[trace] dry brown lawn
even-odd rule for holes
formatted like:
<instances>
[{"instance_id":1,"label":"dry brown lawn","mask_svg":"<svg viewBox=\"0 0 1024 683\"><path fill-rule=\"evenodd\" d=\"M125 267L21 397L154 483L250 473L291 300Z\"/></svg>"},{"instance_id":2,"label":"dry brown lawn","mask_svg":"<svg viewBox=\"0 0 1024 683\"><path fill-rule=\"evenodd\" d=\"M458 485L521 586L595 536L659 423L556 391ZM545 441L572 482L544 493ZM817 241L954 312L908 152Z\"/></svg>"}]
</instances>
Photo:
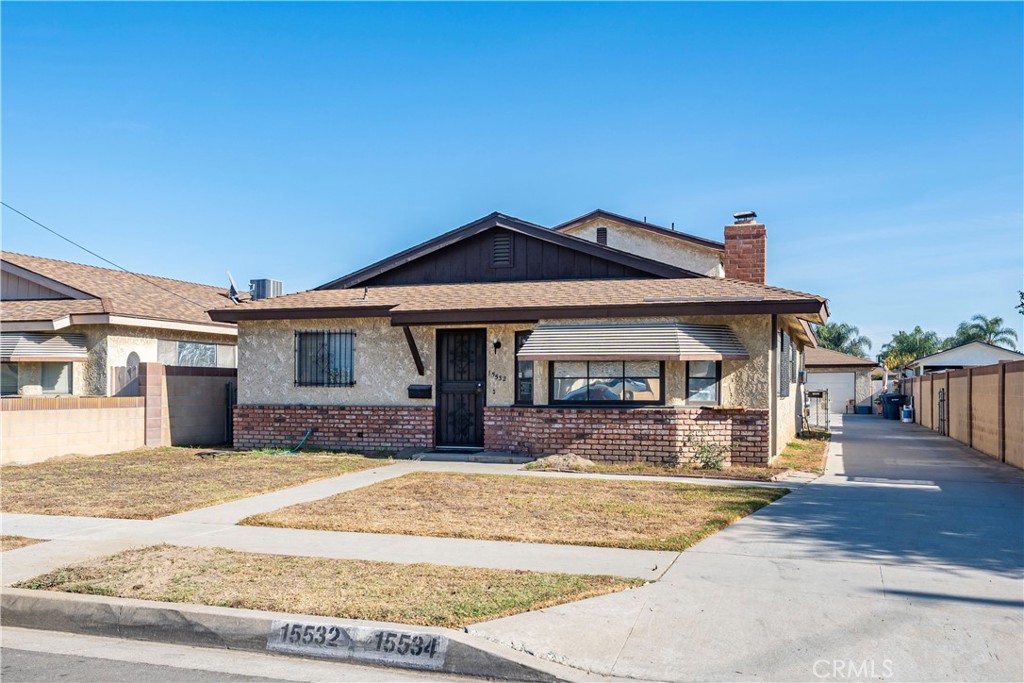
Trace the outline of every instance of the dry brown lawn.
<instances>
[{"instance_id":1,"label":"dry brown lawn","mask_svg":"<svg viewBox=\"0 0 1024 683\"><path fill-rule=\"evenodd\" d=\"M388 465L390 461L349 455L319 454L278 455L267 453L233 453L205 459L197 455L202 449L162 448L137 450L108 455L68 457L27 465L8 465L0 468L0 510L6 512L139 519L150 519L370 468Z\"/></svg>"},{"instance_id":2,"label":"dry brown lawn","mask_svg":"<svg viewBox=\"0 0 1024 683\"><path fill-rule=\"evenodd\" d=\"M643 580L614 577L394 563L244 553L218 548L188 548L165 545L121 552L117 555L67 567L21 583L16 587L143 599L425 625L456 627L643 585Z\"/></svg>"},{"instance_id":3,"label":"dry brown lawn","mask_svg":"<svg viewBox=\"0 0 1024 683\"><path fill-rule=\"evenodd\" d=\"M417 472L314 502L301 504L246 518L241 524L295 528L615 547L636 549L681 550L788 493L785 489L693 485L661 482Z\"/></svg>"},{"instance_id":4,"label":"dry brown lawn","mask_svg":"<svg viewBox=\"0 0 1024 683\"><path fill-rule=\"evenodd\" d=\"M8 535L0 535L0 552L21 548L43 542L43 541L20 536Z\"/></svg>"},{"instance_id":5,"label":"dry brown lawn","mask_svg":"<svg viewBox=\"0 0 1024 683\"><path fill-rule=\"evenodd\" d=\"M525 466L526 470L577 472L605 474L660 476L707 478L759 481L770 481L786 472L787 468L743 466L728 466L720 470L711 470L687 466L660 466L642 462L630 463L606 463L598 462L586 468L570 468L562 466L546 466L542 464L531 463Z\"/></svg>"},{"instance_id":6,"label":"dry brown lawn","mask_svg":"<svg viewBox=\"0 0 1024 683\"><path fill-rule=\"evenodd\" d=\"M826 456L831 434L827 432L812 432L809 436L796 438L788 443L786 447L773 461L774 466L810 473L823 474L826 463Z\"/></svg>"}]
</instances>

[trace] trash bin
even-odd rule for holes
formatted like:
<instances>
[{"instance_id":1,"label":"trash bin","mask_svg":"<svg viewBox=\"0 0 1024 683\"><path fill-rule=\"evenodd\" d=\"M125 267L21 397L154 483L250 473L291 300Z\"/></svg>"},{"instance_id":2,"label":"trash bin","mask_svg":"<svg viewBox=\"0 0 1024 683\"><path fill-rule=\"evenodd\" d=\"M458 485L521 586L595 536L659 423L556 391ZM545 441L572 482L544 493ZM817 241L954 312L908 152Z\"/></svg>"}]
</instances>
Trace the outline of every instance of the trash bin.
<instances>
[{"instance_id":1,"label":"trash bin","mask_svg":"<svg viewBox=\"0 0 1024 683\"><path fill-rule=\"evenodd\" d=\"M891 393L882 395L884 419L899 420L901 416L900 409L906 398L901 394Z\"/></svg>"},{"instance_id":2,"label":"trash bin","mask_svg":"<svg viewBox=\"0 0 1024 683\"><path fill-rule=\"evenodd\" d=\"M899 420L899 411L900 407L903 403L903 398L902 394L894 393L888 393L882 395L882 416L887 420Z\"/></svg>"}]
</instances>

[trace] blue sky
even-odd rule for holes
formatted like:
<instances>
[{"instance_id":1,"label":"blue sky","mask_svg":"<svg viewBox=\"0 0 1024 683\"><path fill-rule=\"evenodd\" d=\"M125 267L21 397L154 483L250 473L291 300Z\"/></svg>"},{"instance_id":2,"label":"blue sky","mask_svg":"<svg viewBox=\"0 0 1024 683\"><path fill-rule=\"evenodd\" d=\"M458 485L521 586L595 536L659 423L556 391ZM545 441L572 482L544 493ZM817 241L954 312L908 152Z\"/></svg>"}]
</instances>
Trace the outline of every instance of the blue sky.
<instances>
[{"instance_id":1,"label":"blue sky","mask_svg":"<svg viewBox=\"0 0 1024 683\"><path fill-rule=\"evenodd\" d=\"M307 289L495 210L550 226L599 207L720 240L733 211L754 208L769 227L769 283L828 296L833 320L854 323L880 347L895 330L920 325L946 335L971 314L1001 315L1020 331L1022 317L1013 310L1024 269L1024 96L1022 4L1009 4L393 4L7 3L2 6L2 163L4 200L122 265L143 272L219 284L230 269L242 286L255 276L283 278L287 291ZM97 262L4 209L3 248L84 262Z\"/></svg>"}]
</instances>

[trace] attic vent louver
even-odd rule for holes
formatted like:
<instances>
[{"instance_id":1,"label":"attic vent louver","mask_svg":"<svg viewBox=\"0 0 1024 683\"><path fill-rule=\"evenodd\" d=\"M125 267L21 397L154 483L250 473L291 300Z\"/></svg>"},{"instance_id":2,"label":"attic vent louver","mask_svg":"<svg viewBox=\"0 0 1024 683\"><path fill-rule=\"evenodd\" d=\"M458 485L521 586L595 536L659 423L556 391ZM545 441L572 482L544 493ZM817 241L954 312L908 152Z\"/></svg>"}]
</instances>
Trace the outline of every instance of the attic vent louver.
<instances>
[{"instance_id":1,"label":"attic vent louver","mask_svg":"<svg viewBox=\"0 0 1024 683\"><path fill-rule=\"evenodd\" d=\"M500 232L493 235L492 250L492 267L511 267L513 264L513 254L512 247L513 237L511 233L504 232Z\"/></svg>"},{"instance_id":2,"label":"attic vent louver","mask_svg":"<svg viewBox=\"0 0 1024 683\"><path fill-rule=\"evenodd\" d=\"M607 245L607 227L598 227L596 230L596 242L603 245Z\"/></svg>"}]
</instances>

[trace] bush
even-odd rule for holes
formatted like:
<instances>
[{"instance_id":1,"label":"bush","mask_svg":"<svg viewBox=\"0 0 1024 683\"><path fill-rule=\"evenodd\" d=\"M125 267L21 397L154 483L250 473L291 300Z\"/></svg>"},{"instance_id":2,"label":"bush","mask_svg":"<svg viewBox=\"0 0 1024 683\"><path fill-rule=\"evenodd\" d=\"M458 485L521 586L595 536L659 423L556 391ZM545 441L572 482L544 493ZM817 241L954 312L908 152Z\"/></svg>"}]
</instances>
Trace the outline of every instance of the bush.
<instances>
[{"instance_id":1,"label":"bush","mask_svg":"<svg viewBox=\"0 0 1024 683\"><path fill-rule=\"evenodd\" d=\"M701 469L714 470L722 470L727 454L732 450L732 446L721 445L712 441L703 429L698 429L688 436L687 442L692 454L692 462L698 465Z\"/></svg>"}]
</instances>

